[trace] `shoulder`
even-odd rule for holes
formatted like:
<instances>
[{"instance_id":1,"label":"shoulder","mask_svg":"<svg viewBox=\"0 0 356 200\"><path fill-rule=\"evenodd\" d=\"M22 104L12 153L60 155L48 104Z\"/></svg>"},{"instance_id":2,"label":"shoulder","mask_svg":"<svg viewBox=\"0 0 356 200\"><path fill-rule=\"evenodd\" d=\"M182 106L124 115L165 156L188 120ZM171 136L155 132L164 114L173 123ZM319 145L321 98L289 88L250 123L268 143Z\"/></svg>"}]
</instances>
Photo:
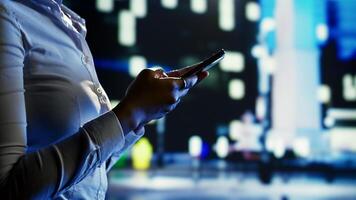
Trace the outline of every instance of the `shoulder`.
<instances>
[{"instance_id":1,"label":"shoulder","mask_svg":"<svg viewBox=\"0 0 356 200\"><path fill-rule=\"evenodd\" d=\"M20 24L21 19L27 18L27 14L25 13L29 13L31 1L29 0L0 0L0 20L3 21L7 21L11 22L16 26L19 28L21 27L21 22Z\"/></svg>"},{"instance_id":2,"label":"shoulder","mask_svg":"<svg viewBox=\"0 0 356 200\"><path fill-rule=\"evenodd\" d=\"M0 0L0 11L1 13L5 13L13 15L20 13L27 9L31 9L30 8L32 4L30 0Z\"/></svg>"},{"instance_id":3,"label":"shoulder","mask_svg":"<svg viewBox=\"0 0 356 200\"><path fill-rule=\"evenodd\" d=\"M18 1L12 0L0 0L0 11L3 12L11 12L14 8L15 10L16 6L20 3Z\"/></svg>"},{"instance_id":4,"label":"shoulder","mask_svg":"<svg viewBox=\"0 0 356 200\"><path fill-rule=\"evenodd\" d=\"M14 23L17 27L18 25L18 21L16 16L15 13L18 2L11 0L0 0L0 19L2 27L5 24L2 22L7 21L9 21Z\"/></svg>"},{"instance_id":5,"label":"shoulder","mask_svg":"<svg viewBox=\"0 0 356 200\"><path fill-rule=\"evenodd\" d=\"M21 9L25 6L22 2L21 4L22 1L14 0L0 0L0 14L3 15L7 15L16 16L16 13L21 12Z\"/></svg>"},{"instance_id":6,"label":"shoulder","mask_svg":"<svg viewBox=\"0 0 356 200\"><path fill-rule=\"evenodd\" d=\"M13 2L9 0L0 0L0 13L3 14L9 14L11 9L11 5Z\"/></svg>"}]
</instances>

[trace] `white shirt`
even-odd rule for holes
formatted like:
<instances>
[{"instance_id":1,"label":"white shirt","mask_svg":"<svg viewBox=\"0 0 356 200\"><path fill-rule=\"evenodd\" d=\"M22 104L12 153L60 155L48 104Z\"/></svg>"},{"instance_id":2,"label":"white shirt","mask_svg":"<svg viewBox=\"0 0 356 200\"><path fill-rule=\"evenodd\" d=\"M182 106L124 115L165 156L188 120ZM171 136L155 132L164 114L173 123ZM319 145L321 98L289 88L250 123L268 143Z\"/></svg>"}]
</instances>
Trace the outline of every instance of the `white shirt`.
<instances>
[{"instance_id":1,"label":"white shirt","mask_svg":"<svg viewBox=\"0 0 356 200\"><path fill-rule=\"evenodd\" d=\"M117 159L121 153L141 137L144 132L138 133L131 132L125 135L115 114L111 110L109 100L97 78L91 53L85 39L86 32L85 21L62 4L61 0L0 0L0 194L1 198L17 199L26 198L47 199L51 198L60 199L105 199L105 194L107 187L107 180L106 173Z\"/></svg>"}]
</instances>

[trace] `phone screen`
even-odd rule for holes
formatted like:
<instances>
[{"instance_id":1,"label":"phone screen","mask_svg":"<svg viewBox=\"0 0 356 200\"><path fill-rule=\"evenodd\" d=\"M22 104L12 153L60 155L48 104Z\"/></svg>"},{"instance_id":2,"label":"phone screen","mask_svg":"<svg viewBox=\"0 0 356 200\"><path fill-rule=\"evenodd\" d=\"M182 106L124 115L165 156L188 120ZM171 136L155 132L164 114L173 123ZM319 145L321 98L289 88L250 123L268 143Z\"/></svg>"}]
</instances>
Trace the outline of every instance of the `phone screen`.
<instances>
[{"instance_id":1,"label":"phone screen","mask_svg":"<svg viewBox=\"0 0 356 200\"><path fill-rule=\"evenodd\" d=\"M200 72L209 70L209 69L215 65L221 60L224 58L225 53L226 52L222 49L215 53L210 57L197 64L197 66L188 71L184 74L181 76L184 78L198 74Z\"/></svg>"}]
</instances>

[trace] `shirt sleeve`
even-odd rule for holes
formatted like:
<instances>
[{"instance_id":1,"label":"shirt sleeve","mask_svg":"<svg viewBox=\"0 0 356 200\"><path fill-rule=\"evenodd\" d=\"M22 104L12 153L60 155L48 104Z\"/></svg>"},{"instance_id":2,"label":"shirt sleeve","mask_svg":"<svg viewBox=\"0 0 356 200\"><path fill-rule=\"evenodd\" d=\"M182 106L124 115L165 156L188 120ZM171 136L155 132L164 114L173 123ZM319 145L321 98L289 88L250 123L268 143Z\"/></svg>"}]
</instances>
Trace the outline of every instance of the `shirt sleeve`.
<instances>
[{"instance_id":1,"label":"shirt sleeve","mask_svg":"<svg viewBox=\"0 0 356 200\"><path fill-rule=\"evenodd\" d=\"M130 135L124 136L121 126L115 114L111 111L87 123L74 134L62 141L42 149L36 152L26 153L27 144L26 140L27 136L26 131L26 109L25 104L23 76L23 62L25 54L20 26L15 17L4 7L0 3L0 196L4 199L47 199L54 198L81 180L94 171L96 167L104 164L114 156L123 151L135 141Z\"/></svg>"},{"instance_id":2,"label":"shirt sleeve","mask_svg":"<svg viewBox=\"0 0 356 200\"><path fill-rule=\"evenodd\" d=\"M125 141L124 146L121 150L118 151L113 153L111 157L107 160L106 165L106 171L109 172L109 171L120 158L123 152L127 149L132 148L130 147L134 144L144 135L145 131L144 127L136 131L132 131L128 133L125 137Z\"/></svg>"}]
</instances>

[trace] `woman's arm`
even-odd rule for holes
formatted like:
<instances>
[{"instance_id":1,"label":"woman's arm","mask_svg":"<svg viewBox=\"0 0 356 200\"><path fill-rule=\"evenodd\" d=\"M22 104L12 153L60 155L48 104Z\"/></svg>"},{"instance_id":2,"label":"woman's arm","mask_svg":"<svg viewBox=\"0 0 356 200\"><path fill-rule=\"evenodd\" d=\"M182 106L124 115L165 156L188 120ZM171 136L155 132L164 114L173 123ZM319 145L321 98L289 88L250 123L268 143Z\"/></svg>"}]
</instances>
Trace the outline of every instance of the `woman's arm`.
<instances>
[{"instance_id":1,"label":"woman's arm","mask_svg":"<svg viewBox=\"0 0 356 200\"><path fill-rule=\"evenodd\" d=\"M98 166L105 162L109 158L113 152L118 152L123 150L125 139L124 134L119 124L116 116L113 112L109 112L98 118L88 123L76 133L72 136L61 142L35 152L30 154L26 154L26 112L24 95L23 70L23 62L25 54L20 27L15 18L10 12L0 5L0 194L1 198L7 199L40 198L47 199L56 195L65 190L70 186L78 182L93 171Z\"/></svg>"}]
</instances>

